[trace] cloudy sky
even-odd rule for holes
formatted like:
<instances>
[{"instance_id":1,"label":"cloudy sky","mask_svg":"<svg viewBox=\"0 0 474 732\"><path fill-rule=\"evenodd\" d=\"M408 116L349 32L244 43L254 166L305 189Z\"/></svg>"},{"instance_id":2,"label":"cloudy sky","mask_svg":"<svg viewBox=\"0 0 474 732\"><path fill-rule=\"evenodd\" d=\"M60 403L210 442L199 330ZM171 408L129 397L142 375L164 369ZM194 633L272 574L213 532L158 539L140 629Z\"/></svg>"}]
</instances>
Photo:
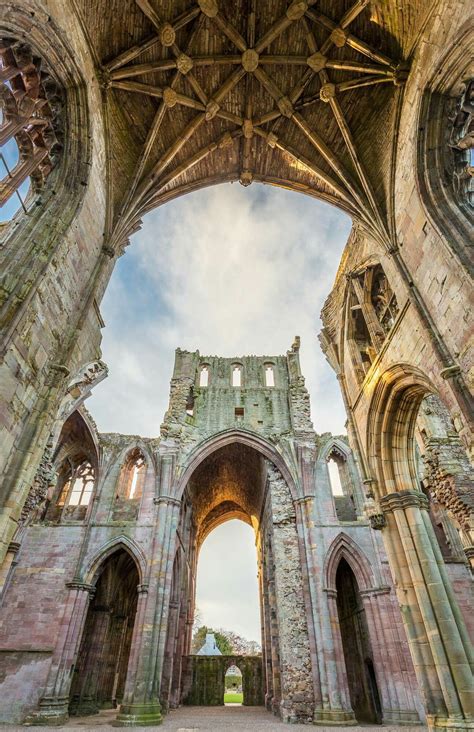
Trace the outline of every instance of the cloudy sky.
<instances>
[{"instance_id":1,"label":"cloudy sky","mask_svg":"<svg viewBox=\"0 0 474 732\"><path fill-rule=\"evenodd\" d=\"M236 183L218 186L187 195L145 216L143 229L135 235L117 266L100 309L107 325L103 333L103 355L111 375L97 387L87 405L101 430L156 437L167 405L175 348L199 350L202 355L239 356L252 353L270 355L284 354L297 334L301 337L301 364L311 396L313 422L318 432L344 433L345 415L336 379L318 346L317 335L320 328L319 312L333 283L340 257L350 230L350 218L329 206L296 193L255 184L246 189ZM201 552L198 583L198 602L205 624L228 627L255 640L259 638L259 618L256 585L255 549L250 528L238 522L230 522L217 529L207 540ZM232 592L222 564L229 548L239 546L239 565L227 573L232 579ZM250 595L256 600L252 608L249 604ZM225 605L224 595L232 601Z\"/></svg>"}]
</instances>

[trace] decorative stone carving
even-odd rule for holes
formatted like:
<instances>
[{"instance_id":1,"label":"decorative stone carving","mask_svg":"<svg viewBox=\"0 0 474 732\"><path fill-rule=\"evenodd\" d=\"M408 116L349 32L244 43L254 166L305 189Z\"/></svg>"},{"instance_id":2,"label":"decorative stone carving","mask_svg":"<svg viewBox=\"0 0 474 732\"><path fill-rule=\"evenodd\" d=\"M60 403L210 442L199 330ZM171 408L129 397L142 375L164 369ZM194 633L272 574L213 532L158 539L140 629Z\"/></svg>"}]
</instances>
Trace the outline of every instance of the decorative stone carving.
<instances>
[{"instance_id":1,"label":"decorative stone carving","mask_svg":"<svg viewBox=\"0 0 474 732\"><path fill-rule=\"evenodd\" d=\"M176 105L177 101L177 94L175 90L170 87L166 87L163 91L163 101L168 108L172 108Z\"/></svg>"},{"instance_id":2,"label":"decorative stone carving","mask_svg":"<svg viewBox=\"0 0 474 732\"><path fill-rule=\"evenodd\" d=\"M193 60L189 56L182 52L176 59L176 64L179 71L184 75L185 75L191 71L193 67Z\"/></svg>"},{"instance_id":3,"label":"decorative stone carving","mask_svg":"<svg viewBox=\"0 0 474 732\"><path fill-rule=\"evenodd\" d=\"M252 139L254 134L254 130L252 120L249 119L245 119L243 125L243 133L245 138L248 139Z\"/></svg>"},{"instance_id":4,"label":"decorative stone carving","mask_svg":"<svg viewBox=\"0 0 474 732\"><path fill-rule=\"evenodd\" d=\"M328 58L319 52L317 52L308 57L307 62L308 65L313 71L317 73L324 69Z\"/></svg>"},{"instance_id":5,"label":"decorative stone carving","mask_svg":"<svg viewBox=\"0 0 474 732\"><path fill-rule=\"evenodd\" d=\"M327 83L323 84L320 90L320 98L323 102L327 103L336 96L336 87L334 83Z\"/></svg>"},{"instance_id":6,"label":"decorative stone carving","mask_svg":"<svg viewBox=\"0 0 474 732\"><path fill-rule=\"evenodd\" d=\"M245 71L250 73L255 71L257 69L259 62L259 54L253 49L247 49L242 55L242 65Z\"/></svg>"},{"instance_id":7,"label":"decorative stone carving","mask_svg":"<svg viewBox=\"0 0 474 732\"><path fill-rule=\"evenodd\" d=\"M207 17L212 18L216 16L219 12L217 0L197 0L202 13L206 15Z\"/></svg>"},{"instance_id":8,"label":"decorative stone carving","mask_svg":"<svg viewBox=\"0 0 474 732\"><path fill-rule=\"evenodd\" d=\"M337 27L330 33L330 39L336 47L340 48L344 46L347 40L348 33L343 28Z\"/></svg>"},{"instance_id":9,"label":"decorative stone carving","mask_svg":"<svg viewBox=\"0 0 474 732\"><path fill-rule=\"evenodd\" d=\"M159 34L160 40L163 46L167 47L171 47L175 43L176 35L173 27L169 23L165 23L159 30Z\"/></svg>"},{"instance_id":10,"label":"decorative stone carving","mask_svg":"<svg viewBox=\"0 0 474 732\"><path fill-rule=\"evenodd\" d=\"M280 111L282 115L288 118L292 117L294 113L294 109L291 102L287 96L283 96L278 100L277 104Z\"/></svg>"},{"instance_id":11,"label":"decorative stone carving","mask_svg":"<svg viewBox=\"0 0 474 732\"><path fill-rule=\"evenodd\" d=\"M242 171L240 175L239 181L242 186L247 187L253 182L253 174L251 171L245 170L247 171Z\"/></svg>"},{"instance_id":12,"label":"decorative stone carving","mask_svg":"<svg viewBox=\"0 0 474 732\"><path fill-rule=\"evenodd\" d=\"M206 107L206 110L205 115L206 121L210 121L215 117L218 112L220 108L220 106L216 101L211 99L208 103Z\"/></svg>"}]
</instances>

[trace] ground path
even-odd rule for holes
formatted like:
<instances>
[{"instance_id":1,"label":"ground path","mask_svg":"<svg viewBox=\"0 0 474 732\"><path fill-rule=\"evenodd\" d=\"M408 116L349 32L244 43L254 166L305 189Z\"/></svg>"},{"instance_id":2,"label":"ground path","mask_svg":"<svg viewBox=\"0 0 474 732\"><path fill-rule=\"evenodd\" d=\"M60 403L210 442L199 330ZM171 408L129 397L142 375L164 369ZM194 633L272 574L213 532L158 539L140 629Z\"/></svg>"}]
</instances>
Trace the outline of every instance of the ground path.
<instances>
[{"instance_id":1,"label":"ground path","mask_svg":"<svg viewBox=\"0 0 474 732\"><path fill-rule=\"evenodd\" d=\"M245 707L241 705L221 707L184 707L170 712L158 728L162 732L224 732L238 730L242 732L270 732L274 730L282 732L286 729L290 732L307 732L311 727L307 725L284 725L277 719L263 708L257 707ZM116 715L116 710L107 710L93 716L71 719L63 729L113 731L111 724ZM410 727L384 726L382 732L423 732L426 728L418 726ZM322 732L348 732L348 727L325 727L319 726L314 728ZM1 732L24 732L25 727L15 726L0 726ZM44 732L44 727L29 727L33 731ZM149 727L137 729L149 730ZM377 726L371 725L372 729Z\"/></svg>"}]
</instances>

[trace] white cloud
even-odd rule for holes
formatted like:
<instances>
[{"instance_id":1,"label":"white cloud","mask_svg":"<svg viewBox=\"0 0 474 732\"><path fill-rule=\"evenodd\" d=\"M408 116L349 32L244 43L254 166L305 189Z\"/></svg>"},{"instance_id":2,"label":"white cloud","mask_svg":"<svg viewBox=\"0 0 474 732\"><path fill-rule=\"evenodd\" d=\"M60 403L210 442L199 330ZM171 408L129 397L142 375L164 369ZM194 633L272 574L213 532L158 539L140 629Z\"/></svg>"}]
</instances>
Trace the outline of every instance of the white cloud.
<instances>
[{"instance_id":1,"label":"white cloud","mask_svg":"<svg viewBox=\"0 0 474 732\"><path fill-rule=\"evenodd\" d=\"M320 309L331 287L350 226L348 218L329 206L294 193L261 186L244 189L237 185L225 185L194 193L154 211L145 218L143 230L135 236L124 257L120 260L104 299L102 308L107 327L104 334L103 353L110 370L110 377L99 386L88 404L101 430L156 436L166 407L175 348L199 349L201 353L228 356L250 354L275 355L286 352L296 334L302 337L301 362L312 398L313 421L317 431L343 432L345 416L335 377L320 350L317 338Z\"/></svg>"}]
</instances>

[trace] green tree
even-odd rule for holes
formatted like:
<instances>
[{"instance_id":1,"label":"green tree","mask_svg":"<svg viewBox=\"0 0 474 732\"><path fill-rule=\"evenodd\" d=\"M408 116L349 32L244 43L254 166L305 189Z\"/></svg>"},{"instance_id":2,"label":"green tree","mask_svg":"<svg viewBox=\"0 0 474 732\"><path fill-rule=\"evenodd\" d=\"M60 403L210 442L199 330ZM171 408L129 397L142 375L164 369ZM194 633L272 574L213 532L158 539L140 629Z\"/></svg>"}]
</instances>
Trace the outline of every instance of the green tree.
<instances>
[{"instance_id":1,"label":"green tree","mask_svg":"<svg viewBox=\"0 0 474 732\"><path fill-rule=\"evenodd\" d=\"M214 633L217 646L223 655L233 655L233 647L225 635L218 631L214 631L212 628L202 625L194 632L191 651L195 655L201 648L204 645L207 633Z\"/></svg>"}]
</instances>

